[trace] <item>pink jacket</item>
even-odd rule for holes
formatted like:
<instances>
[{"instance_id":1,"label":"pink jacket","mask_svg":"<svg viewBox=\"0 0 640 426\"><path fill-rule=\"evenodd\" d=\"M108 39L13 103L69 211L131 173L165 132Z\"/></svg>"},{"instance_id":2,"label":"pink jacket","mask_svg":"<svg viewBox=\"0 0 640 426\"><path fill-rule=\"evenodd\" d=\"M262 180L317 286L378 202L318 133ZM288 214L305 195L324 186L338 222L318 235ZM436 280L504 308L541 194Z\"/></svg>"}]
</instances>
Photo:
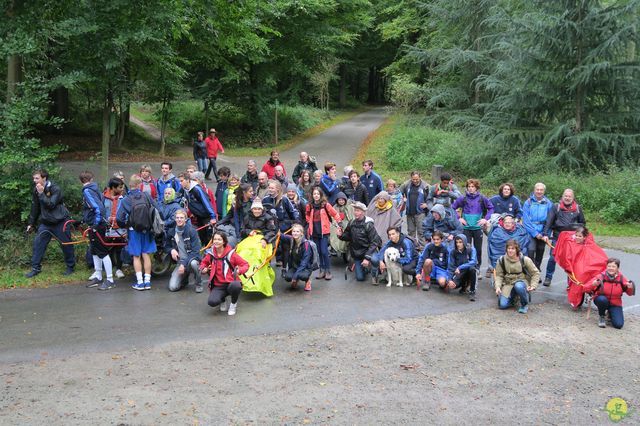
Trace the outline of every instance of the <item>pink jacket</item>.
<instances>
[{"instance_id":1,"label":"pink jacket","mask_svg":"<svg viewBox=\"0 0 640 426\"><path fill-rule=\"evenodd\" d=\"M336 223L340 223L340 217L337 211L328 202L324 204L324 207L320 211L321 227L323 235L330 234L331 220L330 222L331 217ZM306 207L306 218L308 226L308 236L310 237L313 232L313 218L314 208L312 203L309 203Z\"/></svg>"}]
</instances>

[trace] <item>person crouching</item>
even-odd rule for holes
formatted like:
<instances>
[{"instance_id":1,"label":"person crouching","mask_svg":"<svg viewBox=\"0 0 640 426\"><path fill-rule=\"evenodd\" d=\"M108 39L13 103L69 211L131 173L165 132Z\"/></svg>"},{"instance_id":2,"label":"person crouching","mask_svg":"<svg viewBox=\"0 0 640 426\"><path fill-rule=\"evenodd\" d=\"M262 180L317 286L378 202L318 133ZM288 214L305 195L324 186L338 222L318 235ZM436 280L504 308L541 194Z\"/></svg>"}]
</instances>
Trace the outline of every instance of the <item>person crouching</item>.
<instances>
[{"instance_id":1,"label":"person crouching","mask_svg":"<svg viewBox=\"0 0 640 426\"><path fill-rule=\"evenodd\" d=\"M201 243L198 234L196 230L187 219L187 214L185 210L180 209L175 212L175 220L176 226L168 230L165 249L178 264L173 271L169 281L169 290L173 292L178 291L188 285L189 276L193 274L195 278L195 292L200 294L203 290L203 283L201 279L199 271Z\"/></svg>"},{"instance_id":2,"label":"person crouching","mask_svg":"<svg viewBox=\"0 0 640 426\"><path fill-rule=\"evenodd\" d=\"M242 287L241 283L237 277L247 272L249 268L249 264L228 245L228 240L226 234L216 231L213 236L212 241L213 248L205 256L200 265L200 271L204 274L209 273L210 282L209 285L210 292L208 300L209 306L213 307L220 306L220 312L228 311L228 315L236 315L237 304ZM227 298L231 296L231 303L227 305Z\"/></svg>"},{"instance_id":3,"label":"person crouching","mask_svg":"<svg viewBox=\"0 0 640 426\"><path fill-rule=\"evenodd\" d=\"M311 246L304 236L304 227L300 224L294 224L291 228L291 236L285 235L284 238L290 239L290 250L288 258L287 268L283 275L284 280L291 283L291 289L295 289L299 281L305 283L304 291L311 291L311 287L310 278L312 273L313 251Z\"/></svg>"},{"instance_id":4,"label":"person crouching","mask_svg":"<svg viewBox=\"0 0 640 426\"><path fill-rule=\"evenodd\" d=\"M494 288L499 300L499 309L506 309L515 304L515 299L519 296L521 305L517 312L524 314L527 313L530 295L530 292L534 291L537 286L540 276L540 272L530 258L522 255L520 251L520 247L517 241L509 239L506 243L506 254L498 259L496 266Z\"/></svg>"}]
</instances>

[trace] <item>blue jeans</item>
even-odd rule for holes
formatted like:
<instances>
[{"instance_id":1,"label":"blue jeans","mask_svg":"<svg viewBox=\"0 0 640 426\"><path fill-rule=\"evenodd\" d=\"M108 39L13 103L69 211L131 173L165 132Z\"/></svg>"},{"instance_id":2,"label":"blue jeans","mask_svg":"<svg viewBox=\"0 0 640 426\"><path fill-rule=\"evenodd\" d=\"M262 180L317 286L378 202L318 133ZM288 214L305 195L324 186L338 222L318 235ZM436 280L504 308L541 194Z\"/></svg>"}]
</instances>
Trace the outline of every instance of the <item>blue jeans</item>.
<instances>
[{"instance_id":1,"label":"blue jeans","mask_svg":"<svg viewBox=\"0 0 640 426\"><path fill-rule=\"evenodd\" d=\"M556 268L556 262L554 256L554 251L552 248L550 251L550 256L547 265L545 277L550 279L552 278ZM556 247L555 246L557 241L557 237L554 237L552 241L551 242L552 246Z\"/></svg>"},{"instance_id":2,"label":"blue jeans","mask_svg":"<svg viewBox=\"0 0 640 426\"><path fill-rule=\"evenodd\" d=\"M593 300L598 309L600 316L604 316L607 310L609 310L612 326L617 329L621 329L623 327L624 323L623 308L620 306L615 306L611 305L607 297L603 295L599 295Z\"/></svg>"},{"instance_id":3,"label":"blue jeans","mask_svg":"<svg viewBox=\"0 0 640 426\"><path fill-rule=\"evenodd\" d=\"M364 267L362 264L363 259L359 260L360 259L354 259L354 263L355 267L354 269L357 282L358 281L364 281L366 277L366 275L369 271L369 269Z\"/></svg>"},{"instance_id":4,"label":"blue jeans","mask_svg":"<svg viewBox=\"0 0 640 426\"><path fill-rule=\"evenodd\" d=\"M71 237L70 228L68 227L66 231L63 231L64 221L54 225L40 224L33 244L33 255L31 261L32 270L41 271L41 263L52 235L61 242L71 242ZM61 245L65 263L67 267L73 269L75 266L75 262L74 245Z\"/></svg>"},{"instance_id":5,"label":"blue jeans","mask_svg":"<svg viewBox=\"0 0 640 426\"><path fill-rule=\"evenodd\" d=\"M518 296L520 297L521 306L526 306L529 302L529 295L524 281L517 281L514 286L509 297L505 297L504 295L499 295L499 309L507 309L513 305L515 301L515 297Z\"/></svg>"},{"instance_id":6,"label":"blue jeans","mask_svg":"<svg viewBox=\"0 0 640 426\"><path fill-rule=\"evenodd\" d=\"M207 171L208 163L208 159L206 158L197 158L196 160L197 162L198 170L204 173Z\"/></svg>"},{"instance_id":7,"label":"blue jeans","mask_svg":"<svg viewBox=\"0 0 640 426\"><path fill-rule=\"evenodd\" d=\"M331 266L330 262L329 245L329 235L324 235L320 237L316 235L312 235L312 239L315 243L318 249L319 259L319 266L321 271L331 272L329 271Z\"/></svg>"}]
</instances>

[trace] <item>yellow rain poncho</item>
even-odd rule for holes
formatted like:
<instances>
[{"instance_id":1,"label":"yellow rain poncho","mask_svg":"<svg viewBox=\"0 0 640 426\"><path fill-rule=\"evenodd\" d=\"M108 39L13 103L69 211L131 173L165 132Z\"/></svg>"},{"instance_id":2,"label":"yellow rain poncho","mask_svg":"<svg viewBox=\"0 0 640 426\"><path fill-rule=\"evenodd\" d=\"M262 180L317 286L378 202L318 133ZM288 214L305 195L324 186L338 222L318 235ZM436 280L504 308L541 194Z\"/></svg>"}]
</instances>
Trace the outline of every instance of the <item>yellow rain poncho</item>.
<instances>
[{"instance_id":1,"label":"yellow rain poncho","mask_svg":"<svg viewBox=\"0 0 640 426\"><path fill-rule=\"evenodd\" d=\"M247 292L259 292L268 297L273 296L273 291L272 287L275 280L275 272L269 263L274 249L272 244L267 244L266 248L262 248L262 234L257 234L248 237L241 241L236 247L236 252L249 263L249 269L244 276L240 276L243 286L243 290Z\"/></svg>"}]
</instances>

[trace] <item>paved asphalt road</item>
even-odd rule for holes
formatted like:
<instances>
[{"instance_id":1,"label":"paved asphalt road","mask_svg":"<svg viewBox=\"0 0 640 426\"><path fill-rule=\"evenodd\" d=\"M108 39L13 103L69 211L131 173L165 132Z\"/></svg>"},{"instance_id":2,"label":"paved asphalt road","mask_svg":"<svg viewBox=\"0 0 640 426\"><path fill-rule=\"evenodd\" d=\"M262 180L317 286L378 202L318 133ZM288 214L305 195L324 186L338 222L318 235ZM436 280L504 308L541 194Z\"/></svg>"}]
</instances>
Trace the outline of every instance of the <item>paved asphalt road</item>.
<instances>
[{"instance_id":1,"label":"paved asphalt road","mask_svg":"<svg viewBox=\"0 0 640 426\"><path fill-rule=\"evenodd\" d=\"M280 278L274 285L275 295L271 298L242 293L236 317L230 317L206 306L207 293L196 294L191 286L179 293L168 293L166 279L155 279L152 291L139 292L130 290L131 276L119 281L116 289L103 293L77 285L56 286L45 289L19 289L0 292L0 363L38 360L45 352L49 358L86 352L132 349L141 349L165 342L228 336L240 336L275 333L368 321L440 314L461 310L473 316L473 311L495 305L496 301L487 279L480 280L477 301L471 302L456 293L450 295L434 289L428 292L417 291L415 287L405 288L374 287L369 282L357 283L352 274L344 280L344 266L340 260L334 258L333 281L313 280L313 292L291 291ZM354 155L361 141L385 119L383 110L373 110L362 114L321 134L282 156L291 170L299 150L307 150L321 161L332 159L343 165ZM558 268L552 286L535 292L534 304L550 300L565 301L565 274ZM610 254L620 257L626 275L640 282L640 256L609 250ZM640 295L625 298L625 314L640 314ZM122 168L128 173L134 169L130 165L116 164L113 168ZM85 164L77 164L64 169L83 168ZM567 315L575 315L567 307ZM535 306L528 315L535 315Z\"/></svg>"}]
</instances>

